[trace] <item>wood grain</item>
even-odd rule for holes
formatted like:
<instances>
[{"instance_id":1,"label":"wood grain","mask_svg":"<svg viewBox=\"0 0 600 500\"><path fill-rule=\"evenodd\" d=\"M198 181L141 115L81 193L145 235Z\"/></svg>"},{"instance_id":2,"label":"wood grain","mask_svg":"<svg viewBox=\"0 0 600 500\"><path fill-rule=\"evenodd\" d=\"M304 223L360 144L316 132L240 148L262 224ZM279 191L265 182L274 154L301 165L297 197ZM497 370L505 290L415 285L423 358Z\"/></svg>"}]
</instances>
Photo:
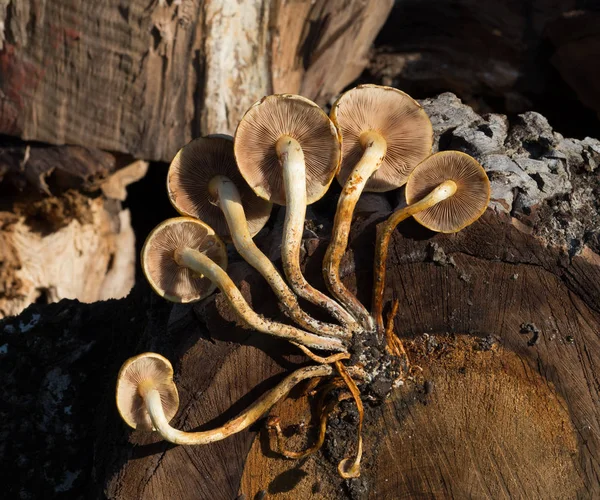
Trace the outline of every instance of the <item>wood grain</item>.
<instances>
[{"instance_id":1,"label":"wood grain","mask_svg":"<svg viewBox=\"0 0 600 500\"><path fill-rule=\"evenodd\" d=\"M0 407L0 432L10 432L11 440L0 443L2 453L4 470L11 476L29 478L25 483L9 484L8 495L24 490L30 497L64 491L89 498L172 498L231 499L240 494L270 498L445 498L470 496L480 498L594 498L600 495L600 380L600 311L597 286L598 256L588 251L574 259L516 229L511 220L488 211L477 223L455 235L434 235L409 222L400 226L393 239L388 266L389 284L385 299L398 298L402 304L394 328L404 341L414 367L413 376L382 405L366 407L362 477L345 483L336 474L337 461L355 442L355 424L350 400L333 413L323 451L303 461L279 459L266 448L260 422L230 439L204 447L169 446L152 434L129 430L120 420L113 402L117 368L128 357L151 349L173 360L182 405L173 425L186 430L203 429L223 423L304 361L291 347L237 326L220 295L195 306L170 306L140 286L125 300L87 305L67 301L44 307L36 305L17 319L0 322L1 372L5 385L5 399L22 418L17 421ZM372 260L373 220L356 235L345 263L348 286L355 281L368 299ZM271 294L245 263L234 263L231 272L248 300L264 315L281 319ZM273 408L286 426L309 420L310 401L298 396ZM289 442L297 451L304 446L304 431ZM317 277L320 270L309 258L307 269L317 269L308 278ZM40 449L40 441L56 444ZM28 333L14 334L23 325ZM430 249L437 244L436 260ZM448 259L438 259L441 249ZM311 259L323 254L318 248Z\"/></svg>"},{"instance_id":2,"label":"wood grain","mask_svg":"<svg viewBox=\"0 0 600 500\"><path fill-rule=\"evenodd\" d=\"M178 149L192 138L209 133L233 133L242 114L256 100L270 93L300 93L322 104L355 79L367 62L366 53L392 6L392 0L276 1L248 0L233 2L222 0L186 0L178 1L148 0L88 2L84 0L3 0L0 4L0 112L0 132L55 144L76 144L112 151L126 152L138 158L170 161Z\"/></svg>"},{"instance_id":3,"label":"wood grain","mask_svg":"<svg viewBox=\"0 0 600 500\"><path fill-rule=\"evenodd\" d=\"M253 494L261 489L274 494L268 498L289 499L314 495L306 485L325 481L325 490L337 492L328 498L525 498L554 498L593 497L600 494L600 439L600 386L597 374L600 363L600 310L597 306L597 285L589 280L586 289L571 277L597 274L598 257L588 250L587 255L565 262L558 250L544 247L533 238L488 212L482 220L457 235L435 235L408 222L395 235L388 264L389 285L386 297L400 300L401 307L395 322L396 333L405 341L414 369L414 377L394 393L382 407L369 408L364 438L367 447L361 479L345 484L330 474L335 465L322 457L297 463L263 454L256 441L247 462L241 492ZM430 250L432 244L440 246L452 263L432 262ZM533 325L538 334L522 333L523 325ZM294 480L302 470L311 472L310 479ZM355 254L355 259L368 258L368 252Z\"/></svg>"}]
</instances>

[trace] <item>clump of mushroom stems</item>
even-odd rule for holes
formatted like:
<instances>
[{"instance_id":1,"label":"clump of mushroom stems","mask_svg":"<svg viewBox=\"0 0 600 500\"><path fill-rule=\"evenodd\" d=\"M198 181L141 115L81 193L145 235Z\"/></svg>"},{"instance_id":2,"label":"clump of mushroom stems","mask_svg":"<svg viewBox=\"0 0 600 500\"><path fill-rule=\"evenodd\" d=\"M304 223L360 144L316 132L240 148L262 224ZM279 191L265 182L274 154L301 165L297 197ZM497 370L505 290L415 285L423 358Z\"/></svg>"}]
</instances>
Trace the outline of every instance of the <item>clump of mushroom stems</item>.
<instances>
[{"instance_id":1,"label":"clump of mushroom stems","mask_svg":"<svg viewBox=\"0 0 600 500\"><path fill-rule=\"evenodd\" d=\"M186 432L173 428L169 423L165 415L161 401L160 393L151 379L139 385L137 390L143 399L153 425L157 431L167 442L183 445L203 445L224 439L247 428L255 422L268 410L288 394L290 390L300 382L307 379L331 375L333 371L330 365L318 365L301 368L289 375L273 389L261 397L245 411L219 428L206 431L194 432Z\"/></svg>"},{"instance_id":2,"label":"clump of mushroom stems","mask_svg":"<svg viewBox=\"0 0 600 500\"><path fill-rule=\"evenodd\" d=\"M303 331L292 326L271 321L260 316L250 307L239 290L225 271L200 251L185 247L176 250L173 257L180 266L186 267L198 274L210 279L222 292L236 313L248 326L258 331L283 338L305 346L309 348L336 351L346 351L346 347L340 339L318 335Z\"/></svg>"},{"instance_id":3,"label":"clump of mushroom stems","mask_svg":"<svg viewBox=\"0 0 600 500\"><path fill-rule=\"evenodd\" d=\"M249 264L260 272L277 296L285 311L298 325L314 333L319 333L334 337L347 339L351 338L351 333L342 327L316 320L301 309L296 297L287 285L273 264L267 257L255 244L250 234L239 192L234 183L226 177L218 175L209 182L209 190L212 197L216 200L226 219L229 228L232 241L237 251ZM297 260L285 268L295 275L299 273L302 278ZM299 253L299 244L297 249Z\"/></svg>"},{"instance_id":4,"label":"clump of mushroom stems","mask_svg":"<svg viewBox=\"0 0 600 500\"><path fill-rule=\"evenodd\" d=\"M362 366L345 366L344 361L350 358L350 342L361 332L377 332L385 336L390 354L408 361L402 342L393 334L393 319L398 309L398 301L394 303L386 329L383 324L383 298L387 252L392 233L401 221L452 197L458 190L457 182L446 179L420 200L393 213L379 228L376 245L371 312L341 283L340 264L347 247L351 223L356 204L369 180L384 162L388 145L383 135L375 130L365 130L360 136L362 155L344 184L337 206L331 238L323 263L323 273L327 287L334 298L328 296L311 286L304 277L300 265L300 255L307 205L307 171L304 154L300 142L290 135L280 135L274 146L282 173L286 208L281 252L284 274L289 284L284 280L268 257L261 252L252 239L239 192L234 183L227 177L220 175L213 177L208 186L211 202L219 206L225 216L232 240L240 255L263 276L277 296L284 311L300 328L266 319L255 312L246 301L225 270L201 250L184 244L172 249L168 259L171 264L175 261L181 271L191 270L196 277L206 278L219 288L240 319L252 329L282 338L297 346L305 355L318 364L296 370L239 416L218 429L200 432L182 432L170 426L164 412L159 391L149 380L137 387L153 425L165 440L178 444L205 444L225 438L248 427L288 393L292 387L302 380L332 376L336 370L340 378L326 385L320 401L318 438L314 444L301 453L285 450L279 420L269 420L270 433L275 436L278 451L289 458L301 458L318 450L323 443L328 415L334 408L333 404L323 405L324 399L332 389L344 384L357 405L359 416L355 454L341 461L337 470L342 478L359 477L362 452L362 430L364 410L357 384L369 378ZM301 309L295 294L327 310L341 325L336 325L316 320ZM324 356L316 355L311 349L330 352ZM347 393L335 402L349 397ZM451 202L460 199L458 194Z\"/></svg>"},{"instance_id":5,"label":"clump of mushroom stems","mask_svg":"<svg viewBox=\"0 0 600 500\"><path fill-rule=\"evenodd\" d=\"M435 205L440 202L449 198L456 193L457 185L453 180L446 180L439 185L425 197L419 201L395 211L378 229L374 266L374 279L372 299L372 313L377 325L378 331L383 331L383 295L385 284L387 255L390 238L398 224L410 217Z\"/></svg>"}]
</instances>

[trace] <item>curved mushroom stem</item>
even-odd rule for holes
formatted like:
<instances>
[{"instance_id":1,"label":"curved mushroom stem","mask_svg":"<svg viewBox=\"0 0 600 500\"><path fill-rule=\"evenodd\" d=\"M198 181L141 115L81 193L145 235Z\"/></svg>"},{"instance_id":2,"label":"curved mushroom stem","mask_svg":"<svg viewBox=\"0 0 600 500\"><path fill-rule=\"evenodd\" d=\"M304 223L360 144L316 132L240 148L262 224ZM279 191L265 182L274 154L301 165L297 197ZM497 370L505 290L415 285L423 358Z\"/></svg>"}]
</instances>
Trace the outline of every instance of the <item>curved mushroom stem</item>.
<instances>
[{"instance_id":1,"label":"curved mushroom stem","mask_svg":"<svg viewBox=\"0 0 600 500\"><path fill-rule=\"evenodd\" d=\"M331 375L333 370L329 365L308 366L297 370L287 377L269 392L260 398L244 412L220 427L209 431L193 432L186 432L178 430L170 426L164 412L159 392L154 385L139 385L138 391L144 400L148 412L155 428L165 440L176 444L189 445L201 445L221 440L241 431L255 422L268 410L281 399L286 396L293 387L303 380L315 377L321 377Z\"/></svg>"},{"instance_id":2,"label":"curved mushroom stem","mask_svg":"<svg viewBox=\"0 0 600 500\"><path fill-rule=\"evenodd\" d=\"M333 295L338 300L357 318L363 327L372 331L374 327L374 321L364 306L358 300L342 283L339 274L340 263L347 247L353 213L357 202L361 195L368 180L380 166L387 150L387 142L378 132L369 131L362 134L360 138L364 151L362 156L345 183L338 201L331 238L324 260L323 271L326 284Z\"/></svg>"},{"instance_id":3,"label":"curved mushroom stem","mask_svg":"<svg viewBox=\"0 0 600 500\"><path fill-rule=\"evenodd\" d=\"M350 464L350 458L345 458L338 464L338 472L343 479L360 477L360 464L362 456L362 428L364 417L364 410L358 387L344 366L341 361L336 361L335 366L343 380L347 385L355 400L359 414L359 420L357 434L358 438L356 451L356 455L353 461Z\"/></svg>"},{"instance_id":4,"label":"curved mushroom stem","mask_svg":"<svg viewBox=\"0 0 600 500\"><path fill-rule=\"evenodd\" d=\"M197 250L189 248L183 248L175 250L174 257L178 265L186 267L197 273L202 275L211 280L224 294L238 316L252 328L258 331L283 338L311 348L335 351L348 352L341 340L317 335L300 330L291 326L271 321L260 316L249 306L240 292L224 270L209 258Z\"/></svg>"},{"instance_id":5,"label":"curved mushroom stem","mask_svg":"<svg viewBox=\"0 0 600 500\"><path fill-rule=\"evenodd\" d=\"M302 350L304 354L312 360L320 364L330 364L340 360L347 359L351 357L349 353L345 352L336 353L336 354L325 357L322 357L315 354L306 347L300 344L292 342L295 345Z\"/></svg>"},{"instance_id":6,"label":"curved mushroom stem","mask_svg":"<svg viewBox=\"0 0 600 500\"><path fill-rule=\"evenodd\" d=\"M298 325L317 334L346 339L351 338L351 333L341 327L316 320L301 309L296 297L287 285L273 264L255 244L249 232L247 222L238 189L229 178L220 175L214 177L209 183L209 191L212 197L216 199L226 219L234 246L242 257L253 267L258 270L269 284L283 306L284 310Z\"/></svg>"},{"instance_id":7,"label":"curved mushroom stem","mask_svg":"<svg viewBox=\"0 0 600 500\"><path fill-rule=\"evenodd\" d=\"M385 283L387 252L391 235L399 223L411 216L432 206L454 195L457 189L456 183L451 180L446 180L439 185L421 200L396 211L383 223L378 227L376 248L374 266L374 279L372 299L372 314L375 319L378 331L382 333L384 328L382 312L383 308L383 295Z\"/></svg>"},{"instance_id":8,"label":"curved mushroom stem","mask_svg":"<svg viewBox=\"0 0 600 500\"><path fill-rule=\"evenodd\" d=\"M324 308L334 317L343 324L352 327L356 322L352 315L332 299L314 288L308 283L301 272L299 260L300 249L304 228L307 201L306 190L306 170L303 151L298 141L288 136L283 136L276 142L276 149L282 166L286 199L286 212L284 226L284 234L282 244L282 259L285 274L294 292L305 299Z\"/></svg>"}]
</instances>

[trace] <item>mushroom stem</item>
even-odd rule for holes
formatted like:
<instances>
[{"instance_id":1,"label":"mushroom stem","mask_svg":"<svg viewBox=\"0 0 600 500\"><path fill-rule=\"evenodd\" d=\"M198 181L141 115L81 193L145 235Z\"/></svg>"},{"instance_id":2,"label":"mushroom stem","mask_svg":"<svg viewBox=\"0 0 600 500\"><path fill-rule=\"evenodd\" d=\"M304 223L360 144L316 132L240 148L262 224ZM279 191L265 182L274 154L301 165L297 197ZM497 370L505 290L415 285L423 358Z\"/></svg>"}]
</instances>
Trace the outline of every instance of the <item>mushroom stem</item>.
<instances>
[{"instance_id":1,"label":"mushroom stem","mask_svg":"<svg viewBox=\"0 0 600 500\"><path fill-rule=\"evenodd\" d=\"M346 181L338 201L331 238L324 260L323 271L326 284L333 295L338 300L357 318L363 327L369 330L373 330L374 326L373 320L366 309L341 281L339 273L340 264L347 247L353 213L357 202L368 180L381 165L387 150L386 140L377 132L373 131L363 132L360 138L364 151L361 158Z\"/></svg>"},{"instance_id":2,"label":"mushroom stem","mask_svg":"<svg viewBox=\"0 0 600 500\"><path fill-rule=\"evenodd\" d=\"M185 267L211 280L224 294L230 304L239 317L252 328L258 331L283 338L311 348L326 350L346 352L346 348L341 340L317 335L300 330L291 326L271 321L260 316L249 306L240 292L224 270L204 254L194 249L185 247L174 252L174 257L178 265Z\"/></svg>"},{"instance_id":3,"label":"mushroom stem","mask_svg":"<svg viewBox=\"0 0 600 500\"><path fill-rule=\"evenodd\" d=\"M348 457L342 460L338 465L338 471L341 477L346 479L351 478L355 478L360 476L360 464L362 456L362 428L364 417L364 410L358 387L344 366L341 361L336 361L335 366L343 380L347 385L355 400L359 415L359 420L357 434L357 440L356 455L353 461Z\"/></svg>"},{"instance_id":4,"label":"mushroom stem","mask_svg":"<svg viewBox=\"0 0 600 500\"><path fill-rule=\"evenodd\" d=\"M284 234L282 244L282 257L284 272L294 292L303 298L326 309L330 314L343 324L352 327L356 322L352 315L332 299L314 288L308 283L301 272L299 260L300 249L304 228L307 201L306 192L306 170L303 151L299 143L291 137L283 135L276 143L276 150L282 166L286 200L286 212L284 226Z\"/></svg>"},{"instance_id":5,"label":"mushroom stem","mask_svg":"<svg viewBox=\"0 0 600 500\"><path fill-rule=\"evenodd\" d=\"M288 376L273 389L261 397L245 411L219 428L207 431L193 432L186 432L178 430L170 426L164 412L159 392L153 384L143 384L139 386L138 390L144 401L154 427L164 439L175 444L188 445L200 445L222 440L246 428L255 422L278 401L287 395L292 388L303 380L315 377L321 377L331 375L333 370L330 365L318 365L301 368Z\"/></svg>"},{"instance_id":6,"label":"mushroom stem","mask_svg":"<svg viewBox=\"0 0 600 500\"><path fill-rule=\"evenodd\" d=\"M273 264L267 257L256 245L251 237L238 189L228 177L217 175L209 183L209 191L212 197L216 199L226 219L234 246L242 257L265 278L283 306L284 310L298 325L316 334L347 339L351 338L351 333L341 327L316 320L301 309L296 297L287 285Z\"/></svg>"},{"instance_id":7,"label":"mushroom stem","mask_svg":"<svg viewBox=\"0 0 600 500\"><path fill-rule=\"evenodd\" d=\"M385 283L386 269L386 264L389 241L393 232L399 223L411 216L417 213L429 208L442 201L456 194L457 186L453 180L446 180L440 184L421 200L396 211L383 223L378 228L374 267L374 279L372 301L372 314L375 319L378 331L383 332L384 329L382 311L383 311L383 295Z\"/></svg>"}]
</instances>

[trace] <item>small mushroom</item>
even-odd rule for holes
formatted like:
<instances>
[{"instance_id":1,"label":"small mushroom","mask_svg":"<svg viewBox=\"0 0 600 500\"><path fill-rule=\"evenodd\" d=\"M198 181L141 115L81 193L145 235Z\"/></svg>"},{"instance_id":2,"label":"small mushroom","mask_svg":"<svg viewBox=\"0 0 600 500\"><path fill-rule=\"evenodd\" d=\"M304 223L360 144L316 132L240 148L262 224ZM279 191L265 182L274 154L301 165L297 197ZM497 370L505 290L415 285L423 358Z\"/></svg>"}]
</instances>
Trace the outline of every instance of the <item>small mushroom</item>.
<instances>
[{"instance_id":1,"label":"small mushroom","mask_svg":"<svg viewBox=\"0 0 600 500\"><path fill-rule=\"evenodd\" d=\"M179 212L202 220L214 228L220 236L231 239L239 254L263 276L276 294L286 313L302 327L313 332L343 338L350 338L350 333L338 326L325 323L311 317L301 309L296 297L287 285L269 258L257 247L252 238L267 222L272 207L271 203L257 196L247 184L238 170L233 151L233 140L230 136L216 135L195 139L189 143L177 153L170 166L167 183L169 195L172 203Z\"/></svg>"},{"instance_id":2,"label":"small mushroom","mask_svg":"<svg viewBox=\"0 0 600 500\"><path fill-rule=\"evenodd\" d=\"M211 228L201 221L191 218L182 217L170 219L162 223L151 232L146 241L142 253L142 265L145 273L152 286L161 295L176 302L188 302L199 299L207 295L207 290L212 290L208 283L214 284L221 290L236 313L246 324L257 331L281 337L310 348L345 352L346 348L340 339L331 338L306 332L291 326L267 320L254 312L223 268L226 257L224 245Z\"/></svg>"},{"instance_id":3,"label":"small mushroom","mask_svg":"<svg viewBox=\"0 0 600 500\"><path fill-rule=\"evenodd\" d=\"M185 248L196 249L206 255L211 261L224 269L228 266L226 248L224 244L211 227L192 218L176 218L165 221L157 226L149 235L146 240L141 253L141 264L147 279L156 293L162 297L173 302L188 303L198 301L212 293L216 287L211 280L187 267L179 265L175 258L175 252Z\"/></svg>"},{"instance_id":4,"label":"small mushroom","mask_svg":"<svg viewBox=\"0 0 600 500\"><path fill-rule=\"evenodd\" d=\"M361 85L344 93L334 104L331 111L331 118L337 127L342 138L342 164L336 179L344 186L338 202L331 239L325 256L323 270L326 283L333 296L350 310L366 329L372 329L374 325L368 311L342 283L339 274L340 263L346 249L354 208L363 190L383 192L402 186L415 166L430 154L433 141L433 133L430 120L421 106L408 95L394 88L372 85Z\"/></svg>"},{"instance_id":5,"label":"small mushroom","mask_svg":"<svg viewBox=\"0 0 600 500\"><path fill-rule=\"evenodd\" d=\"M339 166L340 158L340 145L337 131L325 113L313 102L303 97L285 94L268 96L255 103L246 113L237 127L234 142L234 152L241 174L258 196L286 207L282 248L282 258L284 270L292 289L301 297L328 310L336 319L346 325L356 324L354 318L332 299L309 285L300 269L299 258L307 204L313 203L325 194Z\"/></svg>"},{"instance_id":6,"label":"small mushroom","mask_svg":"<svg viewBox=\"0 0 600 500\"><path fill-rule=\"evenodd\" d=\"M170 165L167 178L167 189L170 201L180 214L202 220L209 224L222 239L232 239L231 226L228 222L227 214L223 209L223 204L230 200L226 197L220 196L219 189L222 184L231 184L230 191L234 191L244 219L238 222L243 225L252 238L263 228L270 216L272 204L256 195L248 186L238 170L233 153L233 138L226 135L211 135L193 140L179 150Z\"/></svg>"},{"instance_id":7,"label":"small mushroom","mask_svg":"<svg viewBox=\"0 0 600 500\"><path fill-rule=\"evenodd\" d=\"M123 364L118 376L116 394L117 406L120 414L127 424L134 428L154 429L166 440L175 444L192 445L206 444L224 439L243 430L255 422L278 401L287 395L292 388L303 380L331 375L333 370L329 365L308 366L297 370L288 376L273 389L261 397L245 411L222 426L212 430L197 432L186 432L175 429L169 423L177 411L179 401L176 387L173 381L173 370L171 364L166 358L154 353L145 353L128 360Z\"/></svg>"},{"instance_id":8,"label":"small mushroom","mask_svg":"<svg viewBox=\"0 0 600 500\"><path fill-rule=\"evenodd\" d=\"M434 231L449 233L457 232L477 220L486 210L490 197L490 183L485 171L477 161L467 154L456 151L445 151L434 154L419 164L410 175L405 192L408 205L394 212L378 230L374 267L373 312L379 330L383 331L382 306L385 278L385 268L390 237L397 225L411 215L421 224Z\"/></svg>"},{"instance_id":9,"label":"small mushroom","mask_svg":"<svg viewBox=\"0 0 600 500\"><path fill-rule=\"evenodd\" d=\"M179 405L178 389L173 381L173 371L171 363L161 355L151 352L147 352L131 358L122 365L117 378L116 397L117 408L124 421L131 427L135 429L149 430L153 429L152 421L146 407L144 396L149 390L157 391L165 421L168 422L176 415Z\"/></svg>"}]
</instances>

